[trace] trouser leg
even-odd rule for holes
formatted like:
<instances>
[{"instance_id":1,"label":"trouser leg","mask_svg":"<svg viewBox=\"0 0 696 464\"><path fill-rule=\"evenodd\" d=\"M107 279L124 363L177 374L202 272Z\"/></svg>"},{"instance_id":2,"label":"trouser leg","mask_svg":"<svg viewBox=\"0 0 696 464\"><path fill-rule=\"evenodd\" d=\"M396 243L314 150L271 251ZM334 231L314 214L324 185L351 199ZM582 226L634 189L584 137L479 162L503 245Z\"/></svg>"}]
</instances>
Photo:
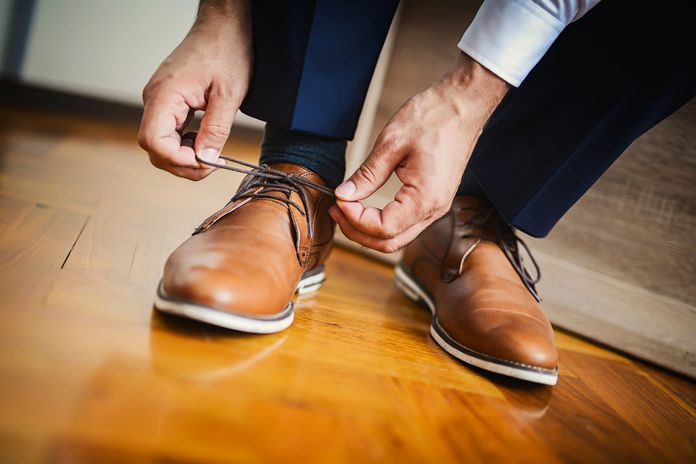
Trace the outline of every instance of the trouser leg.
<instances>
[{"instance_id":1,"label":"trouser leg","mask_svg":"<svg viewBox=\"0 0 696 464\"><path fill-rule=\"evenodd\" d=\"M591 186L622 152L638 137L696 95L696 65L690 37L687 12L680 2L666 1L659 4L613 0L601 3L581 19L567 28L519 88L512 90L491 117L477 144L461 188L470 189L472 177L508 222L533 236L545 236L562 216Z\"/></svg>"},{"instance_id":2,"label":"trouser leg","mask_svg":"<svg viewBox=\"0 0 696 464\"><path fill-rule=\"evenodd\" d=\"M290 2L267 0L257 0L252 3L254 63L252 79L248 93L240 109L247 114L270 123L274 126L336 139L348 140L353 137L369 84L378 58L398 3L394 0L371 1L367 0L301 0Z\"/></svg>"},{"instance_id":3,"label":"trouser leg","mask_svg":"<svg viewBox=\"0 0 696 464\"><path fill-rule=\"evenodd\" d=\"M246 114L268 122L261 148L261 164L290 163L302 165L318 174L332 189L342 181L345 171L345 156L346 140L352 139L374 69L398 2L394 0L374 2L363 0L344 1L332 0L302 0L290 2L267 0L256 0L252 5L254 65L250 88L241 108Z\"/></svg>"}]
</instances>

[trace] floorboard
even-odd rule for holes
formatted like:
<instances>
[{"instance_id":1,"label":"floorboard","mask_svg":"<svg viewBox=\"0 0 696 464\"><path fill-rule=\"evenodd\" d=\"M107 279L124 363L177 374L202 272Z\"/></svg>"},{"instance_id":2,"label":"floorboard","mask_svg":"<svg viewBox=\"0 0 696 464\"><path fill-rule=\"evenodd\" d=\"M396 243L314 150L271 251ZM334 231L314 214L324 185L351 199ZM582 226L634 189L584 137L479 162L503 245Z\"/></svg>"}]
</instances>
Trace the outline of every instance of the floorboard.
<instances>
[{"instance_id":1,"label":"floorboard","mask_svg":"<svg viewBox=\"0 0 696 464\"><path fill-rule=\"evenodd\" d=\"M241 178L220 172L196 184L155 171L135 144L135 124L18 108L0 108L0 455L3 462L157 461L244 462L696 462L696 386L692 381L642 363L561 330L556 331L560 354L560 381L555 388L530 385L466 367L444 353L428 336L429 314L409 302L394 288L390 267L338 248L327 265L328 281L319 293L299 301L296 322L287 332L264 336L244 335L153 313L152 298L165 258L207 214L226 202ZM235 132L226 153L253 160L258 146L258 133Z\"/></svg>"}]
</instances>

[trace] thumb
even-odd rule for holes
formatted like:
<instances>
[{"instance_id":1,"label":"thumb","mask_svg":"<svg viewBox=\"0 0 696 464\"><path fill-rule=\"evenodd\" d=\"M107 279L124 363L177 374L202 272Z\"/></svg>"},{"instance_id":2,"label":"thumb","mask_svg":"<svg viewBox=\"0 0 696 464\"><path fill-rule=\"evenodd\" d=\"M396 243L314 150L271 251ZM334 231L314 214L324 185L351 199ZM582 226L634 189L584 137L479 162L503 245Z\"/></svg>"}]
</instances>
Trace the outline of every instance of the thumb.
<instances>
[{"instance_id":1,"label":"thumb","mask_svg":"<svg viewBox=\"0 0 696 464\"><path fill-rule=\"evenodd\" d=\"M388 144L379 139L368 156L358 169L346 180L336 188L335 193L339 200L348 201L357 201L365 199L371 195L386 183L390 176L401 160L402 158L400 149L395 149L392 144Z\"/></svg>"},{"instance_id":2,"label":"thumb","mask_svg":"<svg viewBox=\"0 0 696 464\"><path fill-rule=\"evenodd\" d=\"M225 143L230 133L231 128L237 108L232 102L218 91L211 89L206 107L195 142L195 152L198 157L207 161L216 162Z\"/></svg>"}]
</instances>

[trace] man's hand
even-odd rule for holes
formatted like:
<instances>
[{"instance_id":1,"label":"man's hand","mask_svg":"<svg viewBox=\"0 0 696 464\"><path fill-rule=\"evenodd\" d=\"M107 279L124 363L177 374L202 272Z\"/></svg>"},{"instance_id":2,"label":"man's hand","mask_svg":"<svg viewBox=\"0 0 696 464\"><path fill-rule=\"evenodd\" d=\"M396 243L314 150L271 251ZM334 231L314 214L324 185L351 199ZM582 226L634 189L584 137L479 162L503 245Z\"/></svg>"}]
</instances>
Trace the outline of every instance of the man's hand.
<instances>
[{"instance_id":1,"label":"man's hand","mask_svg":"<svg viewBox=\"0 0 696 464\"><path fill-rule=\"evenodd\" d=\"M367 159L353 175L336 189L337 205L330 208L330 213L348 238L362 245L382 252L393 252L405 246L432 222L446 213L454 197L462 175L485 122L509 89L509 84L466 55L461 53L454 69L425 91L413 97L402 106L383 129ZM382 210L372 207L364 207L360 202L371 195L387 181L393 171L403 184L393 199Z\"/></svg>"},{"instance_id":2,"label":"man's hand","mask_svg":"<svg viewBox=\"0 0 696 464\"><path fill-rule=\"evenodd\" d=\"M178 176L193 180L201 180L213 170L198 163L193 152L203 159L215 162L229 134L236 113L247 91L250 78L252 54L251 47L251 21L248 0L203 0L200 5L198 17L185 39L163 62L143 90L144 111L138 138L139 145L148 152L151 163L155 166ZM181 134L195 110L205 110L194 148L181 145Z\"/></svg>"}]
</instances>

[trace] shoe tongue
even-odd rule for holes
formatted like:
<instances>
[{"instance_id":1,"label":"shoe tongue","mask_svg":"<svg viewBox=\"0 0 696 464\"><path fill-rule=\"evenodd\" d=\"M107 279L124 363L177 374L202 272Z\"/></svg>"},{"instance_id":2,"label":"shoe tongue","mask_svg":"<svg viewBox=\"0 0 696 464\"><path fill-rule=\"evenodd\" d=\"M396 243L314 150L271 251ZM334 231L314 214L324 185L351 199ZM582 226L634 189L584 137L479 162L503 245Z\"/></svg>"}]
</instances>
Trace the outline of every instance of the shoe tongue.
<instances>
[{"instance_id":1,"label":"shoe tongue","mask_svg":"<svg viewBox=\"0 0 696 464\"><path fill-rule=\"evenodd\" d=\"M309 251L312 245L312 239L309 232L310 222L313 224L314 219L312 209L316 203L316 199L322 193L313 188L300 186L299 189L303 190L308 204L304 204L302 200L303 196L296 192L291 193L289 197L284 193L279 191L272 192L268 192L267 195L283 198L287 198L302 208L302 211L298 211L295 207L272 200L266 199L271 202L271 207L278 208L285 208L289 219L292 223L293 237L298 258L300 265L304 266L309 258ZM270 169L292 174L325 187L324 181L316 174L312 171L302 166L289 163L274 163L266 166Z\"/></svg>"},{"instance_id":2,"label":"shoe tongue","mask_svg":"<svg viewBox=\"0 0 696 464\"><path fill-rule=\"evenodd\" d=\"M317 174L305 167L300 165L289 163L273 163L268 165L269 168L275 170L287 173L291 173L304 178L312 182L320 185L325 186L325 182Z\"/></svg>"},{"instance_id":3,"label":"shoe tongue","mask_svg":"<svg viewBox=\"0 0 696 464\"><path fill-rule=\"evenodd\" d=\"M477 236L485 233L483 224L469 223L474 217L491 213L492 206L487 200L469 196L457 196L452 203L453 217L453 235L443 260L439 276L446 282L451 282L460 275L464 261L478 244L481 240Z\"/></svg>"}]
</instances>

